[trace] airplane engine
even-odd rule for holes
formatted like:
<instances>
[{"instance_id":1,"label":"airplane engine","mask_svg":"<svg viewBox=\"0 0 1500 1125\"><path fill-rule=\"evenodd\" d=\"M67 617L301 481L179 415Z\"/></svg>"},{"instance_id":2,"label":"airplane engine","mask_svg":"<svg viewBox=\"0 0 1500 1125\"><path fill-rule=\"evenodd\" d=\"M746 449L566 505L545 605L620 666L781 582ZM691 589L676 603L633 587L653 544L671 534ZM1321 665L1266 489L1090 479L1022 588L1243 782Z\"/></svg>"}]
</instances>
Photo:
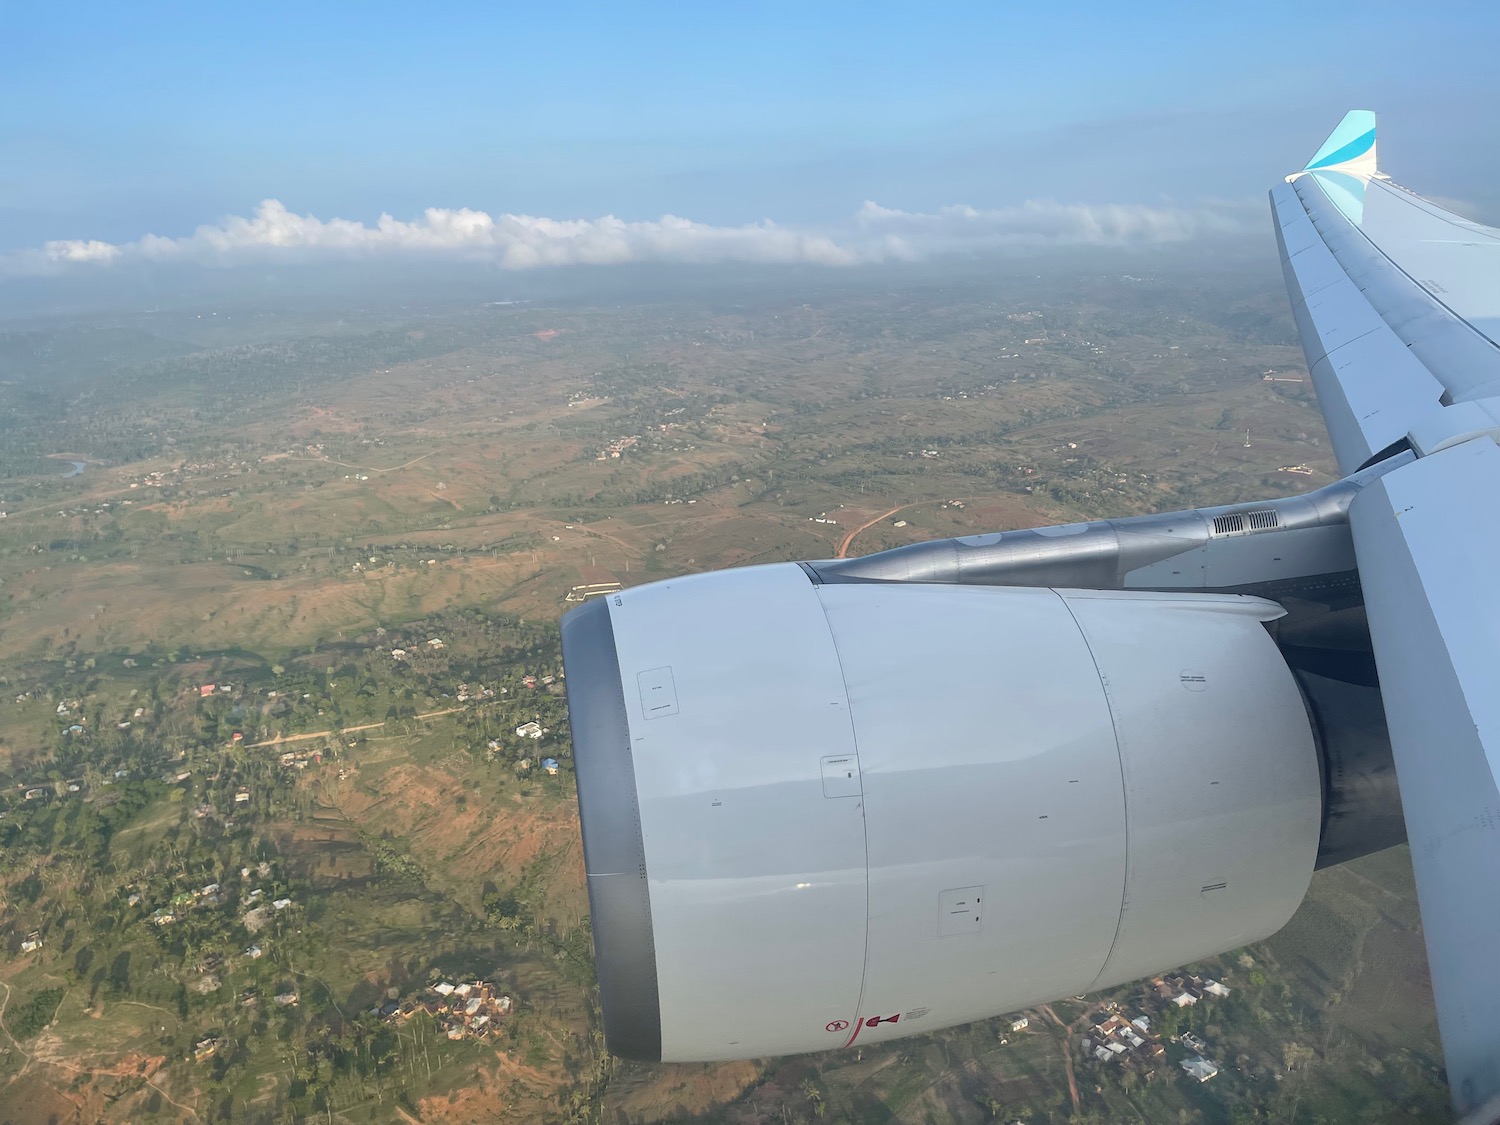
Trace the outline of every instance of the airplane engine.
<instances>
[{"instance_id":1,"label":"airplane engine","mask_svg":"<svg viewBox=\"0 0 1500 1125\"><path fill-rule=\"evenodd\" d=\"M1284 925L1302 901L1318 855L1323 803L1317 745L1301 691L1263 623L1283 613L1273 601L1235 595L1090 591L894 582L818 584L813 571L790 562L674 579L601 597L564 617L563 641L600 990L609 1049L628 1058L673 1061L721 1060L825 1050L932 1030L1126 982L1264 938Z\"/></svg>"}]
</instances>

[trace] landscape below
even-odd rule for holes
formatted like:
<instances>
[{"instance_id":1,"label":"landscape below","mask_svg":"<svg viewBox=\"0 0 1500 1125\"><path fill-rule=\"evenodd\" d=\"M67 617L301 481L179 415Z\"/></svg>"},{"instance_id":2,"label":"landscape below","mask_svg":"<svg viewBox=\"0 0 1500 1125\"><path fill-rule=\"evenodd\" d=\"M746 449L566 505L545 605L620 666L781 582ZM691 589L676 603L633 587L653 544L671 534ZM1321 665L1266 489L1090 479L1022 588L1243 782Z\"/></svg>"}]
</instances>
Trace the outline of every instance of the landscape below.
<instances>
[{"instance_id":1,"label":"landscape below","mask_svg":"<svg viewBox=\"0 0 1500 1125\"><path fill-rule=\"evenodd\" d=\"M623 1064L605 1053L596 1002L557 623L569 605L599 592L695 570L877 550L929 538L1286 495L1325 485L1337 476L1277 276L1264 268L1159 259L1108 264L1029 261L984 273L847 275L705 287L699 296L317 312L226 308L9 324L0 337L0 1122L219 1121L1235 1122L1448 1121L1448 1107L1408 858L1401 848L1319 874L1301 911L1275 938L1162 979L861 1051L717 1066Z\"/></svg>"}]
</instances>

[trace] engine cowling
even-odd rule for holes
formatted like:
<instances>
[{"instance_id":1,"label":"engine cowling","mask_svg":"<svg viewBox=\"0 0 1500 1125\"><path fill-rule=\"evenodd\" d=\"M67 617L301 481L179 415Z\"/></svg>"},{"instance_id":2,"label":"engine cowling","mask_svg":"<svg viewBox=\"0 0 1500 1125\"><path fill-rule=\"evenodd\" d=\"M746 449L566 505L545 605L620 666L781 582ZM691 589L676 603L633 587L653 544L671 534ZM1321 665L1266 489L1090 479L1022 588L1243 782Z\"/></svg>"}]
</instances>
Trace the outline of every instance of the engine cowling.
<instances>
[{"instance_id":1,"label":"engine cowling","mask_svg":"<svg viewBox=\"0 0 1500 1125\"><path fill-rule=\"evenodd\" d=\"M563 642L601 997L608 1047L624 1057L671 1061L721 1060L824 1050L935 1029L1121 983L1266 937L1286 923L1305 894L1318 850L1322 802L1315 741L1297 684L1262 623L1282 614L1276 603L1250 597L892 583L817 584L798 564L778 564L663 581L594 600L563 618Z\"/></svg>"}]
</instances>

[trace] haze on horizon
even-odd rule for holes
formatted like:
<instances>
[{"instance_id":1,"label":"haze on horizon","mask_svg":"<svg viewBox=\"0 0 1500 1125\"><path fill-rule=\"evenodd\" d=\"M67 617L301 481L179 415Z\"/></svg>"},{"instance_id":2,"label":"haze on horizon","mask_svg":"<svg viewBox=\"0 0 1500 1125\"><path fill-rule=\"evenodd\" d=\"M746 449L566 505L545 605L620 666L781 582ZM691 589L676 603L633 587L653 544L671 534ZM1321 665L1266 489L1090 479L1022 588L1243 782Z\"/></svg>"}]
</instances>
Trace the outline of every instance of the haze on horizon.
<instances>
[{"instance_id":1,"label":"haze on horizon","mask_svg":"<svg viewBox=\"0 0 1500 1125\"><path fill-rule=\"evenodd\" d=\"M188 285L205 269L304 273L348 263L377 272L460 263L504 274L561 266L673 263L842 267L1059 247L1135 247L1268 238L1263 192L1304 157L1345 109L1358 104L1381 112L1383 161L1392 173L1483 218L1500 204L1500 149L1487 141L1497 86L1489 45L1500 15L1483 4L1452 5L1449 18L1386 2L1335 12L1286 3L1230 9L1164 3L1144 12L1096 2L1049 10L969 3L934 15L891 5L775 5L701 12L670 6L364 6L357 15L272 3L232 14L176 5L21 9L8 14L11 64L0 70L0 300L36 312L77 302L137 304L152 285Z\"/></svg>"}]
</instances>

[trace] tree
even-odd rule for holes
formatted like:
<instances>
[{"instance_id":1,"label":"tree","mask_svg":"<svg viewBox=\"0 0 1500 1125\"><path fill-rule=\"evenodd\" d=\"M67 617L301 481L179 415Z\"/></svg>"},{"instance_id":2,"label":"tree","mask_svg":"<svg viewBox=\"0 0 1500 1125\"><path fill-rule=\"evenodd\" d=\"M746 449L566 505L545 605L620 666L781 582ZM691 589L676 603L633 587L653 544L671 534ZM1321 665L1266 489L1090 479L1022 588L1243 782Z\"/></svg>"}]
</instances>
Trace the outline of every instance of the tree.
<instances>
[{"instance_id":1,"label":"tree","mask_svg":"<svg viewBox=\"0 0 1500 1125\"><path fill-rule=\"evenodd\" d=\"M1155 1029L1159 1036L1166 1039L1174 1038L1179 1032L1185 1020L1184 1010L1173 1005L1169 1005L1155 1016Z\"/></svg>"},{"instance_id":2,"label":"tree","mask_svg":"<svg viewBox=\"0 0 1500 1125\"><path fill-rule=\"evenodd\" d=\"M1312 1048L1306 1045L1289 1041L1283 1045L1282 1054L1285 1069L1289 1073L1299 1066L1312 1062L1316 1056Z\"/></svg>"}]
</instances>

